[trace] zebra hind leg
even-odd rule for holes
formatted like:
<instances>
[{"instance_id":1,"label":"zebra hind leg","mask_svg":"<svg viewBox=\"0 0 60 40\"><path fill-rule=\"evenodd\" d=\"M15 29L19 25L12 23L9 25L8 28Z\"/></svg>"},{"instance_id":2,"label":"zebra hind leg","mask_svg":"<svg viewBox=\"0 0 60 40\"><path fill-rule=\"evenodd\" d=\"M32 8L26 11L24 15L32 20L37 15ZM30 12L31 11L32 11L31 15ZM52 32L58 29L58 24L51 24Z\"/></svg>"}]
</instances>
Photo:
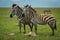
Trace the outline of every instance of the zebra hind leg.
<instances>
[{"instance_id":1,"label":"zebra hind leg","mask_svg":"<svg viewBox=\"0 0 60 40\"><path fill-rule=\"evenodd\" d=\"M50 35L54 36L54 30L53 23L48 23L48 24L50 27L52 31L52 34Z\"/></svg>"},{"instance_id":2,"label":"zebra hind leg","mask_svg":"<svg viewBox=\"0 0 60 40\"><path fill-rule=\"evenodd\" d=\"M37 35L37 24L34 24L35 32Z\"/></svg>"}]
</instances>

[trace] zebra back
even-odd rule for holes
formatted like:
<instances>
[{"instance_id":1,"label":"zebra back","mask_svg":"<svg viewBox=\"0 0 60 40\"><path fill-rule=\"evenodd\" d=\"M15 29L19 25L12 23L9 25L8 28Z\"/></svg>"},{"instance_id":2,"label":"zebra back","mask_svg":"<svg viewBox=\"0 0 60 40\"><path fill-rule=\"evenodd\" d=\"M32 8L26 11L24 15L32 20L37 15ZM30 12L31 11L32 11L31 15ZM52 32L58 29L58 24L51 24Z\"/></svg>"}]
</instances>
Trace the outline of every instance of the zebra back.
<instances>
[{"instance_id":1,"label":"zebra back","mask_svg":"<svg viewBox=\"0 0 60 40\"><path fill-rule=\"evenodd\" d=\"M56 20L54 16L51 14L38 14L37 16L39 17L37 19L42 21L44 23L52 22L52 21Z\"/></svg>"}]
</instances>

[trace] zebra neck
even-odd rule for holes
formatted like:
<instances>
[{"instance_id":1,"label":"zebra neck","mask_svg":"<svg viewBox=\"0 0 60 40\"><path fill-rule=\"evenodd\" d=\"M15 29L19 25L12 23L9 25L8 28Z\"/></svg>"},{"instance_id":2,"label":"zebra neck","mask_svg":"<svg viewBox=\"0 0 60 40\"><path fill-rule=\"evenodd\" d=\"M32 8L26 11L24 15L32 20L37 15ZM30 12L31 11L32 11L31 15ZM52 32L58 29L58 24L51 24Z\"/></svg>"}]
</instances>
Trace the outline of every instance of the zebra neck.
<instances>
[{"instance_id":1,"label":"zebra neck","mask_svg":"<svg viewBox=\"0 0 60 40\"><path fill-rule=\"evenodd\" d=\"M20 12L15 15L20 19L21 18L22 12Z\"/></svg>"}]
</instances>

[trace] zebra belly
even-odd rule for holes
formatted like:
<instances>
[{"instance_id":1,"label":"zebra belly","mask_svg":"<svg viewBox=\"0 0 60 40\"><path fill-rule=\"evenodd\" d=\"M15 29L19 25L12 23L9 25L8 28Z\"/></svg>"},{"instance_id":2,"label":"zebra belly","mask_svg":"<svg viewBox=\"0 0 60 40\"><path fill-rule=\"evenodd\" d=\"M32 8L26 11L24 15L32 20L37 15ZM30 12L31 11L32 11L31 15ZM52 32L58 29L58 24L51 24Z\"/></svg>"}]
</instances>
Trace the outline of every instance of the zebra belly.
<instances>
[{"instance_id":1,"label":"zebra belly","mask_svg":"<svg viewBox=\"0 0 60 40\"><path fill-rule=\"evenodd\" d=\"M38 21L37 23L41 25L43 25L48 24L42 21Z\"/></svg>"}]
</instances>

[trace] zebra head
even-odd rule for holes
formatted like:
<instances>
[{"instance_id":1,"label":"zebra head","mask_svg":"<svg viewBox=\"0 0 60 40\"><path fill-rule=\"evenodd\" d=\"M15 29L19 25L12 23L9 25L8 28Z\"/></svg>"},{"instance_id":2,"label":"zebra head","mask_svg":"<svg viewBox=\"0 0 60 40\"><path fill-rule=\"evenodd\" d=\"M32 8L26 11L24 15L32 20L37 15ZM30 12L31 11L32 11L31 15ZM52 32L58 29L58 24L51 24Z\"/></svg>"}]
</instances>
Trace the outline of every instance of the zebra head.
<instances>
[{"instance_id":1,"label":"zebra head","mask_svg":"<svg viewBox=\"0 0 60 40\"><path fill-rule=\"evenodd\" d=\"M12 18L15 14L16 10L15 12L15 8L17 4L13 4L12 6L11 15L10 13L10 18Z\"/></svg>"},{"instance_id":2,"label":"zebra head","mask_svg":"<svg viewBox=\"0 0 60 40\"><path fill-rule=\"evenodd\" d=\"M28 5L24 6L23 10L23 14L26 16L29 15L30 16L34 15L36 12L37 11L30 6L32 5Z\"/></svg>"},{"instance_id":3,"label":"zebra head","mask_svg":"<svg viewBox=\"0 0 60 40\"><path fill-rule=\"evenodd\" d=\"M23 12L22 13L24 14L21 16L25 17L23 15L25 15L25 16L30 13L29 7L31 7L29 5L25 5L23 9Z\"/></svg>"},{"instance_id":4,"label":"zebra head","mask_svg":"<svg viewBox=\"0 0 60 40\"><path fill-rule=\"evenodd\" d=\"M13 4L12 6L11 15L10 13L10 18L12 18L15 14L18 18L22 12L22 10L17 4Z\"/></svg>"}]
</instances>

